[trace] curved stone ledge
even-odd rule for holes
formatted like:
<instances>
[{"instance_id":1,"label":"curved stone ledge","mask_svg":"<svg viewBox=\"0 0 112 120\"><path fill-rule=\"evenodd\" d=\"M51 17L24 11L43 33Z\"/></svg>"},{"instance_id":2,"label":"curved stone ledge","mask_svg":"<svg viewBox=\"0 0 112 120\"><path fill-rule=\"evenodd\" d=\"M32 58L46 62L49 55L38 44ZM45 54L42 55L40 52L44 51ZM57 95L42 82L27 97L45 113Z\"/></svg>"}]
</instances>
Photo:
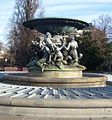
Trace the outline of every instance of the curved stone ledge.
<instances>
[{"instance_id":1,"label":"curved stone ledge","mask_svg":"<svg viewBox=\"0 0 112 120\"><path fill-rule=\"evenodd\" d=\"M21 81L30 82L45 83L81 83L92 82L90 83L94 82L92 83L96 82L101 81L105 81L108 79L104 76L91 76L93 77L89 76L91 77L87 76L89 77L77 78L51 78L47 77L49 78L36 77L32 77L18 76L7 75L5 76L4 77L5 80L18 81L23 82Z\"/></svg>"},{"instance_id":2,"label":"curved stone ledge","mask_svg":"<svg viewBox=\"0 0 112 120\"><path fill-rule=\"evenodd\" d=\"M9 83L22 85L37 86L44 86L59 87L81 87L94 86L92 87L97 86L105 86L106 84L107 77L103 76L104 75L88 74L84 75L84 77L80 77L68 78L53 78L49 76L47 77L29 77L28 74L24 75L26 74L22 74L25 76L15 74L11 75L13 74L8 74L4 76L4 82Z\"/></svg>"},{"instance_id":3,"label":"curved stone ledge","mask_svg":"<svg viewBox=\"0 0 112 120\"><path fill-rule=\"evenodd\" d=\"M44 108L112 108L112 99L77 99L79 100L73 99L68 100L60 99L55 100L49 99L39 99L23 98L12 98L8 99L7 97L0 97L0 105L11 106L27 107L31 107Z\"/></svg>"}]
</instances>

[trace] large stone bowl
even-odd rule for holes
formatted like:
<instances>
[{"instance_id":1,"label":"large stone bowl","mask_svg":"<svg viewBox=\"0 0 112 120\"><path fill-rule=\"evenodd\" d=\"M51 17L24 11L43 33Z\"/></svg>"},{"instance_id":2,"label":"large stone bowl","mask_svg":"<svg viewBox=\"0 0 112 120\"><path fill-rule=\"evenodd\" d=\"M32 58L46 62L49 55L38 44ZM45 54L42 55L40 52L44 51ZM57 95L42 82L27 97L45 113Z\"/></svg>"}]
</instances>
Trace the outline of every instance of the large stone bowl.
<instances>
[{"instance_id":1,"label":"large stone bowl","mask_svg":"<svg viewBox=\"0 0 112 120\"><path fill-rule=\"evenodd\" d=\"M50 32L53 36L54 35L58 33L70 32L71 33L75 31L75 29L81 29L85 28L89 26L89 24L83 21L74 19L62 18L37 18L39 19L35 19L29 20L24 22L23 25L28 28L37 30L38 31L45 34L46 32Z\"/></svg>"}]
</instances>

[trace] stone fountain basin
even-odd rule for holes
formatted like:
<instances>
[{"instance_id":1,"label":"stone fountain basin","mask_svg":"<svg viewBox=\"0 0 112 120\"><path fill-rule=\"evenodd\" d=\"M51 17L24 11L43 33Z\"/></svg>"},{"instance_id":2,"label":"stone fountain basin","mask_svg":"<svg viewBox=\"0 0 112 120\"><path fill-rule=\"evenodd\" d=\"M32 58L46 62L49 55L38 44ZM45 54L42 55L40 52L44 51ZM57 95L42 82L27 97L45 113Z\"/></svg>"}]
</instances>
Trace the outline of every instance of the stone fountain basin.
<instances>
[{"instance_id":1,"label":"stone fountain basin","mask_svg":"<svg viewBox=\"0 0 112 120\"><path fill-rule=\"evenodd\" d=\"M23 91L26 87L24 86L20 86L4 84L2 82L1 86L1 90L7 92L0 93L0 119L3 120L3 119L7 120L11 120L13 119L18 120L22 119L23 120L49 120L56 120L54 119L63 120L91 120L103 120L112 119L112 98L111 94L107 94L110 93L111 93L112 89L111 86L102 87L94 88L81 88L83 89L81 93L80 89L76 88L75 90L78 92L80 92L80 96L76 99L70 98L72 99L64 98L57 99L49 98L33 98L25 97L24 94L19 91L18 92L16 95L14 91L13 91L9 97L9 94L7 94L11 92L8 88L15 90L15 86L17 89L24 88ZM10 74L6 74L5 77L12 76L17 78L19 79L9 80L10 79L6 80L11 82L14 81L18 81L23 84L24 82L19 78L33 78L28 76L28 73L14 73ZM83 75L84 79L86 77L92 78L97 77L101 78L103 77L106 79L103 75L92 73L91 74L85 73ZM90 90L91 91L87 91L91 93L90 99L86 98L87 93L85 94L85 98L82 97L85 93L83 93L86 89ZM101 90L103 95L98 97L98 94L101 94ZM33 90L37 89L39 87L33 87L35 89L31 89ZM55 88L49 88L49 91L53 91L51 90ZM29 96L32 94L26 93L27 96ZM28 85L26 90L32 87L30 87ZM67 88L67 90L64 90L67 92L68 89L72 89L71 88ZM42 86L43 91L47 88L43 88ZM62 98L63 94L60 93ZM63 91L63 88L61 88L58 90L62 89ZM17 97L18 94L20 95L20 96ZM24 96L22 98L21 94L22 95ZM68 92L68 94L66 96L70 94ZM41 88L41 87L39 88L40 90ZM93 92L93 93L91 92L92 90ZM39 95L39 93L36 94ZM56 94L53 95L56 96ZM94 98L94 99L92 98L93 96ZM41 94L42 95L45 93ZM14 95L16 96L15 98ZM4 97L3 95L4 93Z\"/></svg>"},{"instance_id":2,"label":"stone fountain basin","mask_svg":"<svg viewBox=\"0 0 112 120\"><path fill-rule=\"evenodd\" d=\"M13 120L11 119L18 120L46 120L57 120L55 119L62 120L108 120L106 119L111 120L112 118L112 103L111 101L112 99L100 99L90 100L92 99L86 100L88 99L84 100L41 100L34 99L20 98L21 99L15 98L8 99L4 98L1 98L0 101L1 106L0 107L0 119L9 120Z\"/></svg>"},{"instance_id":3,"label":"stone fountain basin","mask_svg":"<svg viewBox=\"0 0 112 120\"><path fill-rule=\"evenodd\" d=\"M55 75L56 76L51 76L49 72L49 75L47 72L47 75L43 73L12 73L10 74L5 74L3 82L5 83L21 85L36 86L48 87L49 85L49 87L60 88L66 88L83 87L87 87L106 86L107 77L106 77L103 75L93 73L89 74L90 73L84 73L81 78L80 76L77 77L74 76L70 77L66 77L66 74L64 77L60 77ZM44 74L42 77L41 74ZM74 74L72 73L71 73L72 75Z\"/></svg>"}]
</instances>

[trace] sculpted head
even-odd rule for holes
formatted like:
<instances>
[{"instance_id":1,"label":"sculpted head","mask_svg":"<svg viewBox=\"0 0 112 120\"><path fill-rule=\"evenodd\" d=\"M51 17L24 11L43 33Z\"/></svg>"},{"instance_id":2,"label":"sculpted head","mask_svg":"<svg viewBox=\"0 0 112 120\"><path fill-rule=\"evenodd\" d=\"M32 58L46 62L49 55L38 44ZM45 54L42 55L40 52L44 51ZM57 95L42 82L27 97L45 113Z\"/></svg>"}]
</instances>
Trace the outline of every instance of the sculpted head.
<instances>
[{"instance_id":1,"label":"sculpted head","mask_svg":"<svg viewBox=\"0 0 112 120\"><path fill-rule=\"evenodd\" d=\"M51 38L51 36L52 36L50 32L47 32L46 35L47 38Z\"/></svg>"}]
</instances>

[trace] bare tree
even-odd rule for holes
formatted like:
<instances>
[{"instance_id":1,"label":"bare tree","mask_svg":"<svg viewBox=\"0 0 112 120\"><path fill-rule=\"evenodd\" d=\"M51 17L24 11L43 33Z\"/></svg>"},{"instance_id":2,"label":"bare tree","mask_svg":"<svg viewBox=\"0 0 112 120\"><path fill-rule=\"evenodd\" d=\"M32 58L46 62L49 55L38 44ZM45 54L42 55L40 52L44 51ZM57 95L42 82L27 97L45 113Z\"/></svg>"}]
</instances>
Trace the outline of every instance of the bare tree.
<instances>
[{"instance_id":1,"label":"bare tree","mask_svg":"<svg viewBox=\"0 0 112 120\"><path fill-rule=\"evenodd\" d=\"M3 44L4 43L0 42L0 52L3 48Z\"/></svg>"},{"instance_id":2,"label":"bare tree","mask_svg":"<svg viewBox=\"0 0 112 120\"><path fill-rule=\"evenodd\" d=\"M93 25L104 33L105 37L109 40L111 40L112 38L112 18L108 15L103 15L99 16L99 18L93 21Z\"/></svg>"},{"instance_id":3,"label":"bare tree","mask_svg":"<svg viewBox=\"0 0 112 120\"><path fill-rule=\"evenodd\" d=\"M108 45L107 41L106 36L103 31L100 30L96 28L94 28L91 33L91 42L92 40L94 44L95 42L95 45L99 48L99 52L102 53L100 54L105 56L106 55L105 52L107 52L107 47L108 47L107 43Z\"/></svg>"},{"instance_id":4,"label":"bare tree","mask_svg":"<svg viewBox=\"0 0 112 120\"><path fill-rule=\"evenodd\" d=\"M12 54L13 53L16 60L17 65L20 66L25 66L28 62L28 57L29 55L28 50L28 46L32 39L34 39L37 35L37 33L33 31L32 31L29 29L24 27L22 24L24 21L29 20L33 18L37 15L37 11L40 7L40 0L16 0L16 3L14 8L14 12L12 17L10 21L10 28L8 36L10 46L11 50ZM39 14L43 15L42 11L41 9L42 13L41 11Z\"/></svg>"},{"instance_id":5,"label":"bare tree","mask_svg":"<svg viewBox=\"0 0 112 120\"><path fill-rule=\"evenodd\" d=\"M96 20L94 20L94 23L93 23L95 27L94 29L96 29L92 31L92 39L97 40L98 45L100 49L99 48L99 52L102 54L100 54L102 57L102 61L99 65L100 70L101 69L105 69L106 71L106 69L110 71L112 66L112 61L111 57L112 59L112 53L111 55L112 51L112 46L110 42L112 41L112 18L108 15L102 15Z\"/></svg>"}]
</instances>

